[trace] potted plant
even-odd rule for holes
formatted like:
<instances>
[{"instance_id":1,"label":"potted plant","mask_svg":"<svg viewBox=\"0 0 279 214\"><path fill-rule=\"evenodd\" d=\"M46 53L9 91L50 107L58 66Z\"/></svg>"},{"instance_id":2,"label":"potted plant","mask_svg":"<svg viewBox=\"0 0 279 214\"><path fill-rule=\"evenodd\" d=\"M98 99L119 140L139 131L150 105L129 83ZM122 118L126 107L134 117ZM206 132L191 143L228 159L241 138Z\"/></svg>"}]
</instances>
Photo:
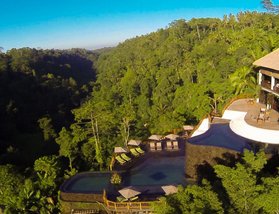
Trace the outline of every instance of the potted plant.
<instances>
[{"instance_id":1,"label":"potted plant","mask_svg":"<svg viewBox=\"0 0 279 214\"><path fill-rule=\"evenodd\" d=\"M117 173L113 173L110 180L111 184L116 185L120 185L122 181L122 180L121 176Z\"/></svg>"}]
</instances>

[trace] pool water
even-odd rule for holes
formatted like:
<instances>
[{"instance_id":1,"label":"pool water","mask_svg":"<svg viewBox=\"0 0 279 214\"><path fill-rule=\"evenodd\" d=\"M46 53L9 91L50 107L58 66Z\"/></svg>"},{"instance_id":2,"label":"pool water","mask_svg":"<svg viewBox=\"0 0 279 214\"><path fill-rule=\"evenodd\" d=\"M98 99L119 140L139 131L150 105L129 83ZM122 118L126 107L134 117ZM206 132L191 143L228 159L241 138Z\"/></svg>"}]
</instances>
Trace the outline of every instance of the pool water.
<instances>
[{"instance_id":1,"label":"pool water","mask_svg":"<svg viewBox=\"0 0 279 214\"><path fill-rule=\"evenodd\" d=\"M212 124L209 129L208 131L207 131L203 134L188 139L188 142L192 144L198 145L215 146L234 150L238 152L243 152L244 149L248 149L251 150L250 143L251 145L252 141L244 138L236 134L230 129L229 124Z\"/></svg>"},{"instance_id":2,"label":"pool water","mask_svg":"<svg viewBox=\"0 0 279 214\"><path fill-rule=\"evenodd\" d=\"M68 185L65 185L66 192L72 192L93 193L102 193L103 189L107 189L109 187L110 183L111 173L98 173L92 172L94 173L87 172L89 173L82 173L77 175L73 177L69 180Z\"/></svg>"},{"instance_id":3,"label":"pool water","mask_svg":"<svg viewBox=\"0 0 279 214\"><path fill-rule=\"evenodd\" d=\"M185 172L184 168L185 164L185 159L183 155L178 157L163 157L158 158L154 157L150 158L144 162L139 166L131 170L126 178L124 182L128 184L133 186L150 185L161 185L174 184L178 184L185 185Z\"/></svg>"},{"instance_id":4,"label":"pool water","mask_svg":"<svg viewBox=\"0 0 279 214\"><path fill-rule=\"evenodd\" d=\"M158 186L171 184L182 185L186 185L185 178L185 166L184 168L185 161L184 156L179 156L177 157L153 157L149 158L138 166L129 171L122 173L120 173L122 177L123 181L123 186ZM106 189L108 192L113 191L114 187L110 184L110 180L112 172L99 173L95 172L89 172L85 173L80 173L66 181L61 187L62 192L85 193L102 193L103 189Z\"/></svg>"}]
</instances>

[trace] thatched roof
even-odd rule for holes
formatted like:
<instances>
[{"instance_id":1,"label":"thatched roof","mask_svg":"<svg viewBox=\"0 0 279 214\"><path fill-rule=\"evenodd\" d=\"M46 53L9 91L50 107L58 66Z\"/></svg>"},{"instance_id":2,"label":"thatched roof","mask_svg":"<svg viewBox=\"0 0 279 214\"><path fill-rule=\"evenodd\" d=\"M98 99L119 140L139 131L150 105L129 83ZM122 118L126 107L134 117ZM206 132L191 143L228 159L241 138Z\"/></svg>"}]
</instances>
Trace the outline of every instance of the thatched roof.
<instances>
[{"instance_id":1,"label":"thatched roof","mask_svg":"<svg viewBox=\"0 0 279 214\"><path fill-rule=\"evenodd\" d=\"M176 186L172 185L165 185L167 186L163 186L161 187L164 191L166 195L168 195L173 194L178 192L178 188Z\"/></svg>"},{"instance_id":2,"label":"thatched roof","mask_svg":"<svg viewBox=\"0 0 279 214\"><path fill-rule=\"evenodd\" d=\"M167 138L171 140L176 140L179 136L180 135L173 134L169 134L164 137Z\"/></svg>"},{"instance_id":3,"label":"thatched roof","mask_svg":"<svg viewBox=\"0 0 279 214\"><path fill-rule=\"evenodd\" d=\"M276 49L276 50L255 61L253 64L253 65L261 67L269 68L275 70L279 70L279 49Z\"/></svg>"},{"instance_id":4,"label":"thatched roof","mask_svg":"<svg viewBox=\"0 0 279 214\"><path fill-rule=\"evenodd\" d=\"M121 147L115 147L114 149L114 153L127 153L128 152L125 148Z\"/></svg>"},{"instance_id":5,"label":"thatched roof","mask_svg":"<svg viewBox=\"0 0 279 214\"><path fill-rule=\"evenodd\" d=\"M160 141L162 139L162 135L152 135L147 139L151 140Z\"/></svg>"},{"instance_id":6,"label":"thatched roof","mask_svg":"<svg viewBox=\"0 0 279 214\"><path fill-rule=\"evenodd\" d=\"M122 196L126 198L130 198L140 194L142 193L135 188L135 187L130 186L125 188L124 188L118 191Z\"/></svg>"},{"instance_id":7,"label":"thatched roof","mask_svg":"<svg viewBox=\"0 0 279 214\"><path fill-rule=\"evenodd\" d=\"M128 145L133 146L139 146L141 144L141 140L135 140L131 139L128 143Z\"/></svg>"}]
</instances>

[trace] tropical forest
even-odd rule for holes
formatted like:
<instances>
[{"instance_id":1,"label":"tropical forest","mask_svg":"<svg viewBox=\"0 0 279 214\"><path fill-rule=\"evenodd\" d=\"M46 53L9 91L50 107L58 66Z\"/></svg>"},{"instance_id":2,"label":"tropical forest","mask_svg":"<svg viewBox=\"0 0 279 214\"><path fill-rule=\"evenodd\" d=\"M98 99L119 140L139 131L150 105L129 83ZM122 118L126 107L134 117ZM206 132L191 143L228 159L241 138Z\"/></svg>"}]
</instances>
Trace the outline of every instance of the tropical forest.
<instances>
[{"instance_id":1,"label":"tropical forest","mask_svg":"<svg viewBox=\"0 0 279 214\"><path fill-rule=\"evenodd\" d=\"M186 124L195 125L209 114L220 114L228 101L235 97L258 97L257 75L251 63L279 47L279 16L275 13L241 12L236 15L227 15L222 18L194 18L190 20L175 20L166 27L151 33L126 40L115 47L96 50L74 49L61 50L53 49L28 48L12 49L0 52L0 208L3 213L62 213L59 187L68 178L79 172L90 171L109 171L114 146L126 146L129 139L145 139L152 134L165 134L174 132ZM214 180L201 179L195 184L180 188L178 193L160 198L164 206L154 204L154 210L159 213L279 213L279 196L278 155L269 160L262 150L256 153L245 151L234 164L227 166L221 164L214 166Z\"/></svg>"}]
</instances>

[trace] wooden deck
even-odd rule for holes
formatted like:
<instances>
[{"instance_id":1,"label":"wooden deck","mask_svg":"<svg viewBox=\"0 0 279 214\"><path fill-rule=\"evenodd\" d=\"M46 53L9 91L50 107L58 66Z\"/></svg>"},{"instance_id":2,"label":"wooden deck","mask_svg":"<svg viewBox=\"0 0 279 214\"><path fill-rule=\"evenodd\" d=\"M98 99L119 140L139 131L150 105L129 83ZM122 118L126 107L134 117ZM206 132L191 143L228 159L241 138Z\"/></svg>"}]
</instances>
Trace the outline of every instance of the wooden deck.
<instances>
[{"instance_id":1,"label":"wooden deck","mask_svg":"<svg viewBox=\"0 0 279 214\"><path fill-rule=\"evenodd\" d=\"M262 108L266 109L266 105L259 103L254 102L250 99L241 99L233 102L227 109L228 110L244 112L248 112L247 113L245 117L245 121L250 125L260 128L274 130L279 130L279 112L276 111L272 109L273 110L268 110L265 117L265 120L258 119L259 117L260 111Z\"/></svg>"}]
</instances>

